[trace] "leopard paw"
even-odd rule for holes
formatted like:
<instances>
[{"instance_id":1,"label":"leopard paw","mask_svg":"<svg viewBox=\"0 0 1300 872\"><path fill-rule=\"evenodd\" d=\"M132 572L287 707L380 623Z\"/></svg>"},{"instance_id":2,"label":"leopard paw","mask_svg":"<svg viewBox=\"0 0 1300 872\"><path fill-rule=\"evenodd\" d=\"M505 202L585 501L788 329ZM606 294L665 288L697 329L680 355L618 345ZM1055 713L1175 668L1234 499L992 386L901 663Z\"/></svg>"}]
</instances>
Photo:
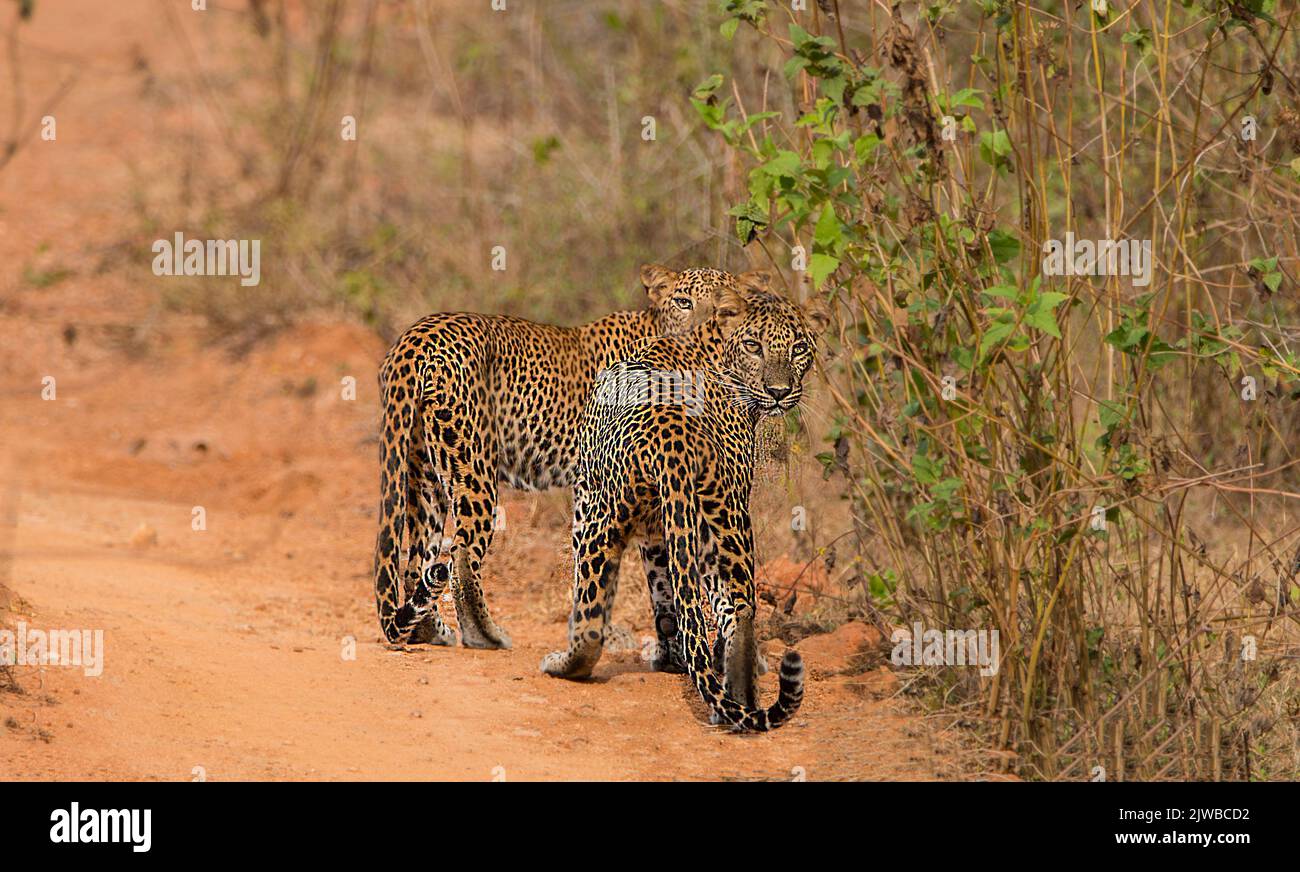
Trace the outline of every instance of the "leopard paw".
<instances>
[{"instance_id":1,"label":"leopard paw","mask_svg":"<svg viewBox=\"0 0 1300 872\"><path fill-rule=\"evenodd\" d=\"M567 652L553 652L544 656L540 664L540 672L556 677L568 677L567 672L567 664L568 656Z\"/></svg>"},{"instance_id":2,"label":"leopard paw","mask_svg":"<svg viewBox=\"0 0 1300 872\"><path fill-rule=\"evenodd\" d=\"M465 647L481 649L508 649L512 647L512 643L508 634L496 624L489 627L474 625L468 627L462 626L462 643Z\"/></svg>"},{"instance_id":3,"label":"leopard paw","mask_svg":"<svg viewBox=\"0 0 1300 872\"><path fill-rule=\"evenodd\" d=\"M426 644L436 646L456 646L458 639L456 631L430 616L420 623L412 632L410 639L410 644Z\"/></svg>"},{"instance_id":4,"label":"leopard paw","mask_svg":"<svg viewBox=\"0 0 1300 872\"><path fill-rule=\"evenodd\" d=\"M598 652L593 656L581 650L577 652L570 651L554 652L543 657L540 668L542 672L555 677L576 680L588 678L592 673L595 663L599 656Z\"/></svg>"}]
</instances>

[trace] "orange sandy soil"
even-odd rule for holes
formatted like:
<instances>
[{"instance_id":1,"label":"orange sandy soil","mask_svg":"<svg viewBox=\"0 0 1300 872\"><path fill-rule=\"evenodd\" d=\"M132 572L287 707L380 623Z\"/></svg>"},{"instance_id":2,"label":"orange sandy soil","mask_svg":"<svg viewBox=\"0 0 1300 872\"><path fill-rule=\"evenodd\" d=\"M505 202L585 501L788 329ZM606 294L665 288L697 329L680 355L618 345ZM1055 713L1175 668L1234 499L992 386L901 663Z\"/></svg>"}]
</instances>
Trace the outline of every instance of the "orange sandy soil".
<instances>
[{"instance_id":1,"label":"orange sandy soil","mask_svg":"<svg viewBox=\"0 0 1300 872\"><path fill-rule=\"evenodd\" d=\"M378 472L375 370L385 345L368 330L343 322L308 322L242 352L205 343L201 324L161 311L144 256L102 270L106 249L132 221L129 180L157 146L141 118L139 60L165 71L184 61L155 1L41 3L22 35L28 101L40 103L71 73L81 74L57 108L58 141L27 140L0 180L0 625L104 630L105 666L99 678L61 667L15 669L22 692L0 691L0 779L493 779L924 779L961 777L953 739L899 702L895 677L882 669L836 674L812 652L828 651L842 665L835 640L806 640L812 676L805 704L793 723L770 735L739 737L707 726L702 706L683 677L650 673L636 651L607 654L590 683L559 682L537 672L542 655L564 644L568 593L564 496L506 493L506 528L498 534L483 577L494 614L513 635L514 650L390 649L380 639L370 589ZM651 632L640 567L625 564L624 594L613 619L636 641ZM22 277L46 258L72 275L41 289ZM207 530L191 530L193 507L205 509ZM56 378L56 400L41 400L45 376ZM345 376L356 378L355 401L340 396ZM765 700L775 692L771 674L764 679ZM355 638L355 660L342 656Z\"/></svg>"}]
</instances>

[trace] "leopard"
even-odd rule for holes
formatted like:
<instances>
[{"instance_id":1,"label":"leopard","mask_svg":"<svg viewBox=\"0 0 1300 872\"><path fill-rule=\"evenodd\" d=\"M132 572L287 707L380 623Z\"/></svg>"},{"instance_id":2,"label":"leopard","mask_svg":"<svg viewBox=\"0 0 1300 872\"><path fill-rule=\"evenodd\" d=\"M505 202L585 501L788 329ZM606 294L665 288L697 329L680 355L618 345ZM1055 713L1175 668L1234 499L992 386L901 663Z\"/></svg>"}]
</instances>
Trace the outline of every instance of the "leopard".
<instances>
[{"instance_id":1,"label":"leopard","mask_svg":"<svg viewBox=\"0 0 1300 872\"><path fill-rule=\"evenodd\" d=\"M664 555L675 620L675 638L691 681L710 711L710 722L742 732L764 732L790 721L804 696L804 666L799 652L790 649L780 661L778 698L768 709L759 706L755 607L755 548L750 506L758 425L764 418L784 416L802 403L804 378L816 360L816 342L830 324L830 308L817 297L800 306L776 293L727 287L715 299L715 315L684 336L659 338L600 374L582 423L574 495L573 586L567 650L549 653L541 662L541 672L556 678L589 679L602 653L617 590L621 558L630 538L639 538ZM717 627L716 643L710 646L703 600L707 598ZM666 383L691 389L664 389Z\"/></svg>"},{"instance_id":2,"label":"leopard","mask_svg":"<svg viewBox=\"0 0 1300 872\"><path fill-rule=\"evenodd\" d=\"M378 372L383 421L380 433L380 505L374 559L375 594L380 628L388 644L456 646L458 637L438 609L449 584L462 646L483 649L510 648L511 638L489 613L480 578L481 567L500 521L498 498L500 484L533 491L570 487L575 477L578 429L594 379L603 368L658 337L686 334L713 316L716 289L733 285L762 290L771 280L770 273L756 269L738 276L708 268L675 270L652 262L641 267L640 280L650 304L646 309L616 312L578 327L553 326L505 315L434 312L405 329L388 351ZM450 522L456 530L444 549L443 529Z\"/></svg>"}]
</instances>

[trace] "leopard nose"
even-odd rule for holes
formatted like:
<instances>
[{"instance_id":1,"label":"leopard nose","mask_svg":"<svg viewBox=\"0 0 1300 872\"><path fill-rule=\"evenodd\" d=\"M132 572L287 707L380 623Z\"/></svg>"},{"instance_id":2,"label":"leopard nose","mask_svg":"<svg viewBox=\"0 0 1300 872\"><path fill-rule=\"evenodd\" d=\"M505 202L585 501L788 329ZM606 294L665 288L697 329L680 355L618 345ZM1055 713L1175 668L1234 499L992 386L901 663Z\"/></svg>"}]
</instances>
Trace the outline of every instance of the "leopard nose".
<instances>
[{"instance_id":1,"label":"leopard nose","mask_svg":"<svg viewBox=\"0 0 1300 872\"><path fill-rule=\"evenodd\" d=\"M774 401L779 402L791 393L791 388L788 386L767 386L766 390L768 394Z\"/></svg>"}]
</instances>

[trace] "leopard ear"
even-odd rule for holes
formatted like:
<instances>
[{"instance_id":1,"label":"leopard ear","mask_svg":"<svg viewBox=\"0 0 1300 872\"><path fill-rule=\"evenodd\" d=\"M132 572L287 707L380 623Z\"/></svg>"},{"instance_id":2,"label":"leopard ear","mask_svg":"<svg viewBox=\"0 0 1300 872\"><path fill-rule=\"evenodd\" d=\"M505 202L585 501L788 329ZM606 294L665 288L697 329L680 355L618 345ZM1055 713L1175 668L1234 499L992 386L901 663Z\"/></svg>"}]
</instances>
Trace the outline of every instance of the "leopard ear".
<instances>
[{"instance_id":1,"label":"leopard ear","mask_svg":"<svg viewBox=\"0 0 1300 872\"><path fill-rule=\"evenodd\" d=\"M647 294L654 305L658 305L664 301L675 285L679 274L663 266L656 264L647 264L642 266L640 274L641 281Z\"/></svg>"},{"instance_id":2,"label":"leopard ear","mask_svg":"<svg viewBox=\"0 0 1300 872\"><path fill-rule=\"evenodd\" d=\"M742 319L748 308L748 304L741 292L733 289L726 289L721 291L714 301L714 317L724 336L729 334Z\"/></svg>"},{"instance_id":3,"label":"leopard ear","mask_svg":"<svg viewBox=\"0 0 1300 872\"><path fill-rule=\"evenodd\" d=\"M765 269L757 269L740 274L736 278L739 285L747 291L766 292L770 290L773 277L772 271Z\"/></svg>"},{"instance_id":4,"label":"leopard ear","mask_svg":"<svg viewBox=\"0 0 1300 872\"><path fill-rule=\"evenodd\" d=\"M802 308L802 314L809 328L814 335L820 335L830 326L831 318L830 310L826 303L816 297L805 303Z\"/></svg>"}]
</instances>

